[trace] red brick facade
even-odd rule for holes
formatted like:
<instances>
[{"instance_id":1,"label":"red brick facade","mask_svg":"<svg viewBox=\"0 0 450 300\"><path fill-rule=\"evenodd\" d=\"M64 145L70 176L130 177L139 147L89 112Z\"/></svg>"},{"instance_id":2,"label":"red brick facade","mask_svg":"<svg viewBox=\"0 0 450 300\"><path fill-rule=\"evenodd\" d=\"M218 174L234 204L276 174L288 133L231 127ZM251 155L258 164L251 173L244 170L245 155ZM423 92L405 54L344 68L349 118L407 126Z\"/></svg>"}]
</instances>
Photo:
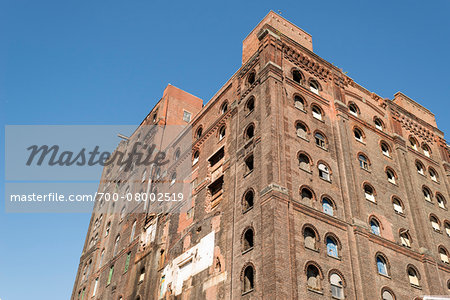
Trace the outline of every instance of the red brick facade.
<instances>
[{"instance_id":1,"label":"red brick facade","mask_svg":"<svg viewBox=\"0 0 450 300\"><path fill-rule=\"evenodd\" d=\"M312 53L312 36L271 11L244 41L242 66L204 107L201 100L172 86L168 86L163 97L142 124L182 124L184 110L192 114L193 152L198 151L199 155L192 172L192 201L179 213L154 215L138 213L126 215L123 220L106 205L93 213L71 299L137 300L150 299L330 299L333 295L338 299L390 299L414 299L423 295L450 295L450 266L448 262L450 243L449 185L450 165L449 149L432 113L403 94L398 92L392 100L384 99L360 86L336 67ZM186 272L183 265L174 263L189 255L190 248L212 258L208 265ZM223 175L223 186L219 193L212 195L211 184ZM212 167L208 159L223 147L224 156ZM163 270L169 270L184 280L167 282ZM150 225L155 239L144 241ZM119 233L121 238L114 254L115 238ZM132 184L132 192L141 190L140 184ZM129 239L135 222L136 239ZM224 128L224 139L218 137Z\"/></svg>"}]
</instances>

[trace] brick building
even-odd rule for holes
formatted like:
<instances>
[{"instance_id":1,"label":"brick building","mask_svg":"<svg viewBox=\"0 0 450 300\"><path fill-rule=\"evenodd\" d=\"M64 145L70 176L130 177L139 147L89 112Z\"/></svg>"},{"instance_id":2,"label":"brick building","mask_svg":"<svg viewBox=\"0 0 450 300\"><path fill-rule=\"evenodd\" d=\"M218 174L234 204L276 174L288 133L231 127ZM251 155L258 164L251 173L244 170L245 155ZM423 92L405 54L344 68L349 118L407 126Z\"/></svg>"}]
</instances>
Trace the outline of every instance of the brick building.
<instances>
[{"instance_id":1,"label":"brick building","mask_svg":"<svg viewBox=\"0 0 450 300\"><path fill-rule=\"evenodd\" d=\"M242 66L205 106L200 99L170 85L142 124L184 124L192 128L192 151L185 157L191 165L192 197L178 213L111 213L111 203L97 203L90 223L71 299L135 300L140 299L341 299L419 299L423 295L450 295L450 216L448 211L450 163L449 148L431 112L399 91L392 100L382 98L359 85L333 65L314 54L311 35L271 11L243 41ZM151 186L144 174L142 181L130 179L115 185L104 183L120 176L119 170L108 171L104 170L99 190L143 191L142 185ZM124 140L117 149L128 147ZM140 139L133 134L129 140Z\"/></svg>"}]
</instances>

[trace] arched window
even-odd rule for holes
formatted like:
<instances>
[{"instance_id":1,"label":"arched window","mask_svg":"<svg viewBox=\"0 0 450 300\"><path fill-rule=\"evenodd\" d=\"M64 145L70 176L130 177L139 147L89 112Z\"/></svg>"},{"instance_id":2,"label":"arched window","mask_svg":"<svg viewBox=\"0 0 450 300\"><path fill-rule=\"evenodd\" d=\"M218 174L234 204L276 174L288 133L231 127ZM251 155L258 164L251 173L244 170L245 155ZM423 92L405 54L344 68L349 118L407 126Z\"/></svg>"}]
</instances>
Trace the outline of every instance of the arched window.
<instances>
[{"instance_id":1,"label":"arched window","mask_svg":"<svg viewBox=\"0 0 450 300\"><path fill-rule=\"evenodd\" d=\"M135 236L136 229L137 223L136 219L133 223L130 236L130 242L134 240Z\"/></svg>"},{"instance_id":2,"label":"arched window","mask_svg":"<svg viewBox=\"0 0 450 300\"><path fill-rule=\"evenodd\" d=\"M388 276L388 268L386 259L380 254L376 256L377 269L379 274L383 275Z\"/></svg>"},{"instance_id":3,"label":"arched window","mask_svg":"<svg viewBox=\"0 0 450 300\"><path fill-rule=\"evenodd\" d=\"M250 228L246 230L243 236L243 252L245 252L253 248L254 246L254 233L252 229Z\"/></svg>"},{"instance_id":4,"label":"arched window","mask_svg":"<svg viewBox=\"0 0 450 300\"><path fill-rule=\"evenodd\" d=\"M120 236L119 234L116 238L114 245L113 254L113 256L116 256L118 252L119 248Z\"/></svg>"},{"instance_id":5,"label":"arched window","mask_svg":"<svg viewBox=\"0 0 450 300\"><path fill-rule=\"evenodd\" d=\"M436 193L436 199L439 207L443 209L446 209L446 202L445 198L441 195L442 194Z\"/></svg>"},{"instance_id":6,"label":"arched window","mask_svg":"<svg viewBox=\"0 0 450 300\"><path fill-rule=\"evenodd\" d=\"M316 250L317 246L316 248L317 237L315 232L312 228L308 226L309 227L305 227L303 232L304 242L305 248Z\"/></svg>"},{"instance_id":7,"label":"arched window","mask_svg":"<svg viewBox=\"0 0 450 300\"><path fill-rule=\"evenodd\" d=\"M371 232L376 235L380 236L380 232L381 233L379 222L376 219L372 218L370 222Z\"/></svg>"},{"instance_id":8,"label":"arched window","mask_svg":"<svg viewBox=\"0 0 450 300\"><path fill-rule=\"evenodd\" d=\"M251 124L246 128L245 133L245 139L248 140L252 139L254 136L255 128L253 124Z\"/></svg>"},{"instance_id":9,"label":"arched window","mask_svg":"<svg viewBox=\"0 0 450 300\"><path fill-rule=\"evenodd\" d=\"M145 278L145 267L142 267L140 271L139 282L143 282Z\"/></svg>"},{"instance_id":10,"label":"arched window","mask_svg":"<svg viewBox=\"0 0 450 300\"><path fill-rule=\"evenodd\" d=\"M383 154L384 155L388 157L390 157L390 148L388 144L384 142L381 142L380 147L381 145L381 150Z\"/></svg>"},{"instance_id":11,"label":"arched window","mask_svg":"<svg viewBox=\"0 0 450 300\"><path fill-rule=\"evenodd\" d=\"M222 126L219 131L219 140L220 140L224 139L226 134L226 130L225 126Z\"/></svg>"},{"instance_id":12,"label":"arched window","mask_svg":"<svg viewBox=\"0 0 450 300\"><path fill-rule=\"evenodd\" d=\"M225 114L228 110L228 103L225 101L221 106L220 110L221 114Z\"/></svg>"},{"instance_id":13,"label":"arched window","mask_svg":"<svg viewBox=\"0 0 450 300\"><path fill-rule=\"evenodd\" d=\"M322 134L318 132L317 131L314 135L315 139L315 142L317 146L323 149L327 149L327 145L325 136Z\"/></svg>"},{"instance_id":14,"label":"arched window","mask_svg":"<svg viewBox=\"0 0 450 300\"><path fill-rule=\"evenodd\" d=\"M338 244L334 237L328 236L326 239L327 254L330 256L338 258Z\"/></svg>"},{"instance_id":15,"label":"arched window","mask_svg":"<svg viewBox=\"0 0 450 300\"><path fill-rule=\"evenodd\" d=\"M312 107L311 108L313 117L319 120L322 120L323 116L322 111L317 105L312 105Z\"/></svg>"},{"instance_id":16,"label":"arched window","mask_svg":"<svg viewBox=\"0 0 450 300\"><path fill-rule=\"evenodd\" d=\"M409 235L408 230L402 229L400 231L399 237L400 235L400 241L403 247L404 246L410 248L411 246L411 239Z\"/></svg>"},{"instance_id":17,"label":"arched window","mask_svg":"<svg viewBox=\"0 0 450 300\"><path fill-rule=\"evenodd\" d=\"M104 248L101 252L99 260L98 268L100 268L102 265L105 252L105 250Z\"/></svg>"},{"instance_id":18,"label":"arched window","mask_svg":"<svg viewBox=\"0 0 450 300\"><path fill-rule=\"evenodd\" d=\"M429 174L431 178L434 182L438 182L438 177L437 173L434 169L430 167L429 170Z\"/></svg>"},{"instance_id":19,"label":"arched window","mask_svg":"<svg viewBox=\"0 0 450 300\"><path fill-rule=\"evenodd\" d=\"M360 142L364 142L364 137L363 133L360 129L356 128L355 127L353 131L355 139Z\"/></svg>"},{"instance_id":20,"label":"arched window","mask_svg":"<svg viewBox=\"0 0 450 300\"><path fill-rule=\"evenodd\" d=\"M180 158L181 152L179 148L177 149L176 150L174 156L174 161L176 161Z\"/></svg>"},{"instance_id":21,"label":"arched window","mask_svg":"<svg viewBox=\"0 0 450 300\"><path fill-rule=\"evenodd\" d=\"M393 197L392 200L394 211L398 214L403 214L403 205L400 199L396 197Z\"/></svg>"},{"instance_id":22,"label":"arched window","mask_svg":"<svg viewBox=\"0 0 450 300\"><path fill-rule=\"evenodd\" d=\"M363 189L364 187L364 191L365 197L366 199L372 202L375 202L375 192L372 186L368 184L364 184Z\"/></svg>"},{"instance_id":23,"label":"arched window","mask_svg":"<svg viewBox=\"0 0 450 300\"><path fill-rule=\"evenodd\" d=\"M376 129L383 131L384 127L384 123L379 118L375 117L374 120L374 122Z\"/></svg>"},{"instance_id":24,"label":"arched window","mask_svg":"<svg viewBox=\"0 0 450 300\"><path fill-rule=\"evenodd\" d=\"M176 172L173 172L171 176L171 178L170 185L174 185L176 183L176 179L177 175Z\"/></svg>"},{"instance_id":25,"label":"arched window","mask_svg":"<svg viewBox=\"0 0 450 300\"><path fill-rule=\"evenodd\" d=\"M199 160L199 152L198 150L194 152L193 159L193 165L195 165Z\"/></svg>"},{"instance_id":26,"label":"arched window","mask_svg":"<svg viewBox=\"0 0 450 300\"><path fill-rule=\"evenodd\" d=\"M309 158L306 154L302 153L300 153L298 157L299 163L299 167L303 170L308 171L306 172L311 172L311 162Z\"/></svg>"},{"instance_id":27,"label":"arched window","mask_svg":"<svg viewBox=\"0 0 450 300\"><path fill-rule=\"evenodd\" d=\"M422 149L425 156L429 157L431 156L431 152L430 147L426 144L425 143L422 145Z\"/></svg>"},{"instance_id":28,"label":"arched window","mask_svg":"<svg viewBox=\"0 0 450 300\"><path fill-rule=\"evenodd\" d=\"M424 187L423 186L422 190L424 197L425 200L429 202L432 202L432 198L431 194L432 195L430 190L428 189L430 188Z\"/></svg>"},{"instance_id":29,"label":"arched window","mask_svg":"<svg viewBox=\"0 0 450 300\"><path fill-rule=\"evenodd\" d=\"M388 290L384 290L382 293L382 300L395 300L395 296L389 291Z\"/></svg>"},{"instance_id":30,"label":"arched window","mask_svg":"<svg viewBox=\"0 0 450 300\"><path fill-rule=\"evenodd\" d=\"M311 80L310 81L309 86L311 91L316 94L319 95L320 86L319 85L317 81L313 79Z\"/></svg>"},{"instance_id":31,"label":"arched window","mask_svg":"<svg viewBox=\"0 0 450 300\"><path fill-rule=\"evenodd\" d=\"M338 299L343 299L345 298L344 294L344 290L342 278L337 274L336 273L332 273L330 276L331 293L333 298Z\"/></svg>"},{"instance_id":32,"label":"arched window","mask_svg":"<svg viewBox=\"0 0 450 300\"><path fill-rule=\"evenodd\" d=\"M247 293L252 291L254 288L254 271L253 267L249 265L244 269L243 288L243 293Z\"/></svg>"},{"instance_id":33,"label":"arched window","mask_svg":"<svg viewBox=\"0 0 450 300\"><path fill-rule=\"evenodd\" d=\"M300 84L303 80L303 76L299 70L293 70L292 72L293 80L298 83Z\"/></svg>"},{"instance_id":34,"label":"arched window","mask_svg":"<svg viewBox=\"0 0 450 300\"><path fill-rule=\"evenodd\" d=\"M328 198L327 197L323 197L322 200L322 206L323 212L331 216L335 215L334 214L333 202Z\"/></svg>"},{"instance_id":35,"label":"arched window","mask_svg":"<svg viewBox=\"0 0 450 300\"><path fill-rule=\"evenodd\" d=\"M244 194L243 201L243 211L245 212L253 207L254 203L254 194L253 190L249 190Z\"/></svg>"},{"instance_id":36,"label":"arched window","mask_svg":"<svg viewBox=\"0 0 450 300\"><path fill-rule=\"evenodd\" d=\"M449 259L447 250L442 246L440 246L438 250L439 252L440 258L442 262L449 264Z\"/></svg>"},{"instance_id":37,"label":"arched window","mask_svg":"<svg viewBox=\"0 0 450 300\"><path fill-rule=\"evenodd\" d=\"M416 286L420 286L419 279L420 279L419 276L418 272L414 267L410 266L407 268L407 272L409 279L410 284Z\"/></svg>"},{"instance_id":38,"label":"arched window","mask_svg":"<svg viewBox=\"0 0 450 300\"><path fill-rule=\"evenodd\" d=\"M321 286L320 273L317 267L311 264L309 265L308 266L306 271L307 279L307 284L308 288L315 290L321 290Z\"/></svg>"},{"instance_id":39,"label":"arched window","mask_svg":"<svg viewBox=\"0 0 450 300\"><path fill-rule=\"evenodd\" d=\"M256 76L256 74L253 70L249 75L247 79L247 82L251 85L255 82Z\"/></svg>"},{"instance_id":40,"label":"arched window","mask_svg":"<svg viewBox=\"0 0 450 300\"><path fill-rule=\"evenodd\" d=\"M422 175L424 175L424 168L423 164L419 161L416 161L416 165L415 163L417 171L417 172Z\"/></svg>"},{"instance_id":41,"label":"arched window","mask_svg":"<svg viewBox=\"0 0 450 300\"><path fill-rule=\"evenodd\" d=\"M303 111L305 111L305 100L301 97L297 95L295 96L294 97L294 106L299 109Z\"/></svg>"},{"instance_id":42,"label":"arched window","mask_svg":"<svg viewBox=\"0 0 450 300\"><path fill-rule=\"evenodd\" d=\"M409 140L409 141L411 148L417 151L418 149L418 145L417 141L414 137L410 137Z\"/></svg>"},{"instance_id":43,"label":"arched window","mask_svg":"<svg viewBox=\"0 0 450 300\"><path fill-rule=\"evenodd\" d=\"M327 181L331 181L331 177L329 168L324 164L323 163L319 163L318 165L319 175L320 178L325 180Z\"/></svg>"},{"instance_id":44,"label":"arched window","mask_svg":"<svg viewBox=\"0 0 450 300\"><path fill-rule=\"evenodd\" d=\"M430 221L433 229L438 232L440 232L440 223L437 217L433 215L430 216Z\"/></svg>"},{"instance_id":45,"label":"arched window","mask_svg":"<svg viewBox=\"0 0 450 300\"><path fill-rule=\"evenodd\" d=\"M120 215L120 221L121 221L125 218L126 210L126 206L124 205L121 210ZM125 193L125 197L127 197L127 194L129 193Z\"/></svg>"},{"instance_id":46,"label":"arched window","mask_svg":"<svg viewBox=\"0 0 450 300\"><path fill-rule=\"evenodd\" d=\"M252 171L253 171L254 167L254 159L253 155L248 156L245 160L246 170L247 174L248 173Z\"/></svg>"},{"instance_id":47,"label":"arched window","mask_svg":"<svg viewBox=\"0 0 450 300\"><path fill-rule=\"evenodd\" d=\"M255 99L254 97L250 97L247 101L245 106L248 113L252 112L254 110L255 106Z\"/></svg>"},{"instance_id":48,"label":"arched window","mask_svg":"<svg viewBox=\"0 0 450 300\"><path fill-rule=\"evenodd\" d=\"M392 169L388 168L387 167L386 172L387 179L390 183L395 184L396 184L396 177L395 173Z\"/></svg>"},{"instance_id":49,"label":"arched window","mask_svg":"<svg viewBox=\"0 0 450 300\"><path fill-rule=\"evenodd\" d=\"M296 125L296 132L298 137L305 139L307 139L308 131L308 130L307 126L303 123L301 122L297 122Z\"/></svg>"},{"instance_id":50,"label":"arched window","mask_svg":"<svg viewBox=\"0 0 450 300\"><path fill-rule=\"evenodd\" d=\"M450 223L446 221L445 223L444 221L444 224L445 230L448 236L450 237Z\"/></svg>"},{"instance_id":51,"label":"arched window","mask_svg":"<svg viewBox=\"0 0 450 300\"><path fill-rule=\"evenodd\" d=\"M313 200L313 193L309 188L305 187L304 186L301 190L301 194L302 200L306 201L310 201Z\"/></svg>"},{"instance_id":52,"label":"arched window","mask_svg":"<svg viewBox=\"0 0 450 300\"><path fill-rule=\"evenodd\" d=\"M197 139L201 137L202 136L203 130L201 126L199 126L196 132L196 137Z\"/></svg>"},{"instance_id":53,"label":"arched window","mask_svg":"<svg viewBox=\"0 0 450 300\"><path fill-rule=\"evenodd\" d=\"M361 154L359 154L358 157L359 163L361 168L365 170L369 170L369 163L368 159L365 155Z\"/></svg>"},{"instance_id":54,"label":"arched window","mask_svg":"<svg viewBox=\"0 0 450 300\"><path fill-rule=\"evenodd\" d=\"M359 114L359 109L357 105L353 103L350 103L348 108L349 108L350 115L351 114L355 116L358 116Z\"/></svg>"}]
</instances>

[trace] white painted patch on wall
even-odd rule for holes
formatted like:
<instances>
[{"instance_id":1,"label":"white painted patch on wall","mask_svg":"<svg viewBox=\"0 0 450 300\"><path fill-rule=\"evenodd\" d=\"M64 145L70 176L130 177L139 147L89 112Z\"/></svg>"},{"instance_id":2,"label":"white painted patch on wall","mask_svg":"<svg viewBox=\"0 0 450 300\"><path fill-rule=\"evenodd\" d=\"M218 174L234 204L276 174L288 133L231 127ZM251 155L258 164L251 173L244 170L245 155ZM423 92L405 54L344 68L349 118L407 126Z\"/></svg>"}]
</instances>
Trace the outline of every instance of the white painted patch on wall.
<instances>
[{"instance_id":1,"label":"white painted patch on wall","mask_svg":"<svg viewBox=\"0 0 450 300\"><path fill-rule=\"evenodd\" d=\"M213 231L201 239L199 243L189 249L169 263L164 269L162 275L164 277L164 281L162 284L160 292L160 296L165 293L169 284L171 285L171 288L174 295L178 295L182 292L183 282L193 275L195 275L213 265L215 234L215 232Z\"/></svg>"}]
</instances>

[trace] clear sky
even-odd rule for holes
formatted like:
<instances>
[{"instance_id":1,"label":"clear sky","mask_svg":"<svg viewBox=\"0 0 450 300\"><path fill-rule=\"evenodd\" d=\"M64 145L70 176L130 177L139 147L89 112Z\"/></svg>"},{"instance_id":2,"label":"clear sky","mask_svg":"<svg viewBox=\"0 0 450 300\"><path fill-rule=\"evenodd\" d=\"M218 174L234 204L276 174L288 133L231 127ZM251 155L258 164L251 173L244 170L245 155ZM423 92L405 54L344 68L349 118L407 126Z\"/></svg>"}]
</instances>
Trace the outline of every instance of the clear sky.
<instances>
[{"instance_id":1,"label":"clear sky","mask_svg":"<svg viewBox=\"0 0 450 300\"><path fill-rule=\"evenodd\" d=\"M383 97L391 97L400 90L435 113L441 131L450 132L449 106L450 0L418 1L180 1L100 1L0 0L0 119L3 124L139 124L160 97L165 86L170 83L208 101L240 66L242 41L257 23L272 9L312 35L315 53L343 69L358 83ZM69 299L90 218L90 214L6 214L2 204L0 210L0 299L6 300L43 299L54 300ZM2 129L0 147L1 169L4 170L4 132ZM4 184L0 188L0 195L4 200ZM4 171L0 179L4 183Z\"/></svg>"}]
</instances>

